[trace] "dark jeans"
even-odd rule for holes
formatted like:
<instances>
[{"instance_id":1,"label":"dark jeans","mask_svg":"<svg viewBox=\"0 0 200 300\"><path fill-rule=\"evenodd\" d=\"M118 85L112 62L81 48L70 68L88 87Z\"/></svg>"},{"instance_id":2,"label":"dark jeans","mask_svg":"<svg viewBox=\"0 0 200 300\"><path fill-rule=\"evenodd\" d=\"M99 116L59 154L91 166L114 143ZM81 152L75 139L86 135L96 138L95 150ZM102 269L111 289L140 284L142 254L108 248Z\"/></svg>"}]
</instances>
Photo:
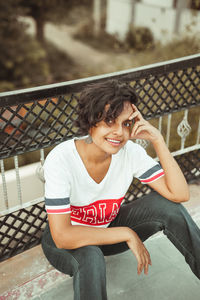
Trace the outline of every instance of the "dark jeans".
<instances>
[{"instance_id":1,"label":"dark jeans","mask_svg":"<svg viewBox=\"0 0 200 300\"><path fill-rule=\"evenodd\" d=\"M180 204L174 203L164 198L155 192L153 192L129 204L122 205L118 215L114 221L110 225L110 227L125 226L132 228L139 236L143 242L158 231L162 231L175 246L184 256L186 261L195 275L200 279L200 230L194 222L184 207ZM52 240L48 224L43 235L42 244L43 250L50 263L58 270L73 277L74 295L75 300L107 300L106 287L106 271L104 255L111 255L123 252L129 248L125 242L113 245L95 246L87 246L73 250L58 249Z\"/></svg>"}]
</instances>

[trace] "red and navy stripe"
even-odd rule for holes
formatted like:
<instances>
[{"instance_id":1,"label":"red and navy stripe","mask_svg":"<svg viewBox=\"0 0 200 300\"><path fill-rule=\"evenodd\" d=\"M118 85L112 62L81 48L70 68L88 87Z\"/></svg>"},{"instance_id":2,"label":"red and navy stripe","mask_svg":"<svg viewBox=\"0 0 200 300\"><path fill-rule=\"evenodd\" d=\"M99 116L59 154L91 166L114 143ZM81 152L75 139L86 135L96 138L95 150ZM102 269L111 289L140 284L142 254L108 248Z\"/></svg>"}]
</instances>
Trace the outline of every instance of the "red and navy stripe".
<instances>
[{"instance_id":1,"label":"red and navy stripe","mask_svg":"<svg viewBox=\"0 0 200 300\"><path fill-rule=\"evenodd\" d=\"M164 172L161 166L159 165L161 164L157 164L151 168L139 177L139 180L143 183L147 184L152 182L158 179L164 175Z\"/></svg>"}]
</instances>

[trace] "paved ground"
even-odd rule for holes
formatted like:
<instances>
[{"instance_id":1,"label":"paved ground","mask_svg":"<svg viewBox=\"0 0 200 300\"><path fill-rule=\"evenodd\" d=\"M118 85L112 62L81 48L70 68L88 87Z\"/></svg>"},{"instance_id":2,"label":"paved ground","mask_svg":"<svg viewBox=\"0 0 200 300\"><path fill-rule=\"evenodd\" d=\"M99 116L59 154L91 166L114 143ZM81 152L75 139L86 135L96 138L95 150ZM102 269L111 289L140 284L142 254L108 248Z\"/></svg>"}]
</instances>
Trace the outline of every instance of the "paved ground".
<instances>
[{"instance_id":1,"label":"paved ground","mask_svg":"<svg viewBox=\"0 0 200 300\"><path fill-rule=\"evenodd\" d=\"M99 49L95 49L86 43L74 38L73 36L80 24L74 25L65 25L63 24L57 25L50 23L46 23L45 28L45 38L49 41L53 43L59 49L65 52L68 56L72 58L79 67L79 69L83 77L108 73L127 69L134 68L138 66L146 65L150 63L161 61L162 60L157 57L150 61L146 59L147 57L147 53L139 52L133 54L133 53L126 51L122 53L118 53L115 51L108 51L104 52ZM26 17L20 19L29 25L27 32L31 34L35 34L35 27L32 18Z\"/></svg>"},{"instance_id":2,"label":"paved ground","mask_svg":"<svg viewBox=\"0 0 200 300\"><path fill-rule=\"evenodd\" d=\"M142 275L138 276L136 260L130 251L117 255L106 258L107 266L107 275L108 297L109 300L173 300L200 300L200 282L193 274L182 256L163 234L159 233L150 239L145 243L151 255L152 263L148 276ZM73 300L73 296L72 279L67 276L60 273L51 267L47 262L41 250L40 245L0 264L0 300L25 300L29 299L40 300ZM185 204L198 226L200 227L200 185L190 185L191 196L191 200Z\"/></svg>"},{"instance_id":3,"label":"paved ground","mask_svg":"<svg viewBox=\"0 0 200 300\"><path fill-rule=\"evenodd\" d=\"M128 300L132 299L137 300L186 300L200 300L200 282L193 274L182 256L170 242L162 234L161 236L147 241L146 245L151 254L152 260L152 265L148 276L142 275L138 276L136 273L137 266L136 261L130 251L122 254L110 257L107 260L108 300ZM72 279L68 279L58 284L48 291L43 293L39 297L35 297L34 300L52 300L56 298L56 300L73 300ZM200 221L198 221L198 225L200 226Z\"/></svg>"}]
</instances>

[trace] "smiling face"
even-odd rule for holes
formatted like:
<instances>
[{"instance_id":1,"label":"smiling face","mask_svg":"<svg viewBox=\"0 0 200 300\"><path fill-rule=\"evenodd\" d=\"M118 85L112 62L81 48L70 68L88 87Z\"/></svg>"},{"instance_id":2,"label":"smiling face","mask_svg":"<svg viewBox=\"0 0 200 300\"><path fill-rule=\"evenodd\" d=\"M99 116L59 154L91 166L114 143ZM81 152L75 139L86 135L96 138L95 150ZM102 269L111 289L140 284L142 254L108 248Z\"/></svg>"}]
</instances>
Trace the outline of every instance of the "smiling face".
<instances>
[{"instance_id":1,"label":"smiling face","mask_svg":"<svg viewBox=\"0 0 200 300\"><path fill-rule=\"evenodd\" d=\"M106 122L103 120L96 124L96 126L92 127L89 132L91 136L93 141L92 145L96 147L96 150L105 154L111 155L117 153L126 143L130 137L131 126L132 122L129 119L133 112L133 108L130 102L124 102L124 107L122 111L118 117L117 118L113 120L109 120Z\"/></svg>"}]
</instances>

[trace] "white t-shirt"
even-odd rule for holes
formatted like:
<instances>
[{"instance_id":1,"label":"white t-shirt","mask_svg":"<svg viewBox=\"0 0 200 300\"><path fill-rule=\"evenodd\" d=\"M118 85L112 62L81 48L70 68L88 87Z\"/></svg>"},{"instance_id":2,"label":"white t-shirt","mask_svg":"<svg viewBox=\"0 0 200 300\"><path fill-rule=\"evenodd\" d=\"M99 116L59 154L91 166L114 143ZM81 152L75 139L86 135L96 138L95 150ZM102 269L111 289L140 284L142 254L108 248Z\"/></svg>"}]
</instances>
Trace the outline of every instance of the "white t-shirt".
<instances>
[{"instance_id":1,"label":"white t-shirt","mask_svg":"<svg viewBox=\"0 0 200 300\"><path fill-rule=\"evenodd\" d=\"M100 227L107 227L115 218L119 212L120 206L131 183L134 177L138 178L143 183L149 183L154 181L163 176L164 172L159 164L149 156L141 146L130 141L116 154L112 155L111 162L107 173L101 182L97 183L90 177L76 148L74 139L63 142L55 147L46 158L44 166L45 186L45 198L46 210L48 214L71 214L71 221L73 225L82 225Z\"/></svg>"}]
</instances>

